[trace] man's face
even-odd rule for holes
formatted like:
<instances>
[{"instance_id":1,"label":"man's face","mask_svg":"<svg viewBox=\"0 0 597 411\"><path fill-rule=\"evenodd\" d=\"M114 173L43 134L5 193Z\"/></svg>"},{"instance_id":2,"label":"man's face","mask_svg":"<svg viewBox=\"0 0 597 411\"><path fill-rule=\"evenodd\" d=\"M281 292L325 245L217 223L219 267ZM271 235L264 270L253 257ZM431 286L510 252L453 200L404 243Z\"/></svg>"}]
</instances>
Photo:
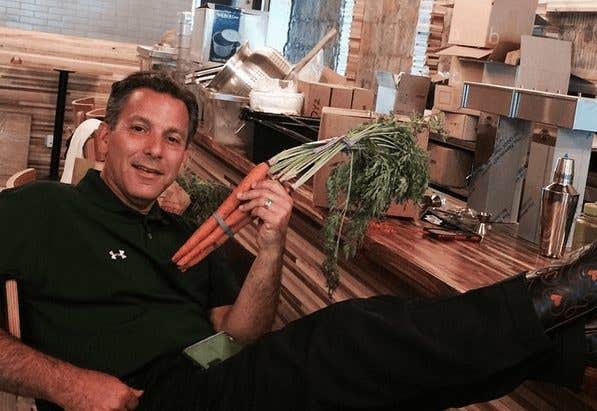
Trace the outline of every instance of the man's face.
<instances>
[{"instance_id":1,"label":"man's face","mask_svg":"<svg viewBox=\"0 0 597 411\"><path fill-rule=\"evenodd\" d=\"M128 205L142 212L147 212L160 194L173 182L186 155L186 142L188 131L188 110L183 102L167 94L158 92L145 88L140 88L131 93L125 103L114 129L110 129L106 124L101 124L98 134L106 155L105 164L101 176L118 197Z\"/></svg>"}]
</instances>

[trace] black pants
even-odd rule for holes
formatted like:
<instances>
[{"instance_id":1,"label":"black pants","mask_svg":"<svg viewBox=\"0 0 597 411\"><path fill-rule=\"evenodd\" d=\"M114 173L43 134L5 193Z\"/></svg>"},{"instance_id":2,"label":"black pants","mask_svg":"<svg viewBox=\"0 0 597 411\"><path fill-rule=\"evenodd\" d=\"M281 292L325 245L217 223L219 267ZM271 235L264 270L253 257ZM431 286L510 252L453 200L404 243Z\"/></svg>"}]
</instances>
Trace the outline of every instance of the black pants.
<instances>
[{"instance_id":1,"label":"black pants","mask_svg":"<svg viewBox=\"0 0 597 411\"><path fill-rule=\"evenodd\" d=\"M518 277L508 281L453 297L429 301L405 301L395 297L376 297L338 303L291 323L282 330L268 334L233 357L206 371L194 365L181 355L160 360L128 383L146 388L139 409L144 410L358 410L439 409L490 400L508 393L526 379L535 378L573 387L580 385L583 376L584 342L582 321L551 336L545 334L534 312L522 278Z\"/></svg>"}]
</instances>

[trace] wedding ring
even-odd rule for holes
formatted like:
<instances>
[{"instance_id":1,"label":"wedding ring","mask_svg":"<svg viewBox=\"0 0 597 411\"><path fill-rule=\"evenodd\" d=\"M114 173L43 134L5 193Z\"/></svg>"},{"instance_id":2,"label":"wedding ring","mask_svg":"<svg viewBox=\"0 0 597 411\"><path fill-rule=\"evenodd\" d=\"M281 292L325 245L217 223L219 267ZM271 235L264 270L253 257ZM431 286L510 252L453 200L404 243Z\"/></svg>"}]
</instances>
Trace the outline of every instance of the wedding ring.
<instances>
[{"instance_id":1,"label":"wedding ring","mask_svg":"<svg viewBox=\"0 0 597 411\"><path fill-rule=\"evenodd\" d=\"M264 207L267 209L270 209L271 205L272 207L273 201L269 198L267 198L264 203Z\"/></svg>"}]
</instances>

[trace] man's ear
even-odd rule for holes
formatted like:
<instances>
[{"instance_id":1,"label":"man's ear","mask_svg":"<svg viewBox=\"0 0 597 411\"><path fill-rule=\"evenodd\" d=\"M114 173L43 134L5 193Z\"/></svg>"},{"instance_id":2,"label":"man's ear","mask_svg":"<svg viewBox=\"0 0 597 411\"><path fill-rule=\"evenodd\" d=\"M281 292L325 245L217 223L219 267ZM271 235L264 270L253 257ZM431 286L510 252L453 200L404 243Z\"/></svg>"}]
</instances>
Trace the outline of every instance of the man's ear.
<instances>
[{"instance_id":1,"label":"man's ear","mask_svg":"<svg viewBox=\"0 0 597 411\"><path fill-rule=\"evenodd\" d=\"M99 126L95 132L95 138L97 139L97 143L96 147L99 152L101 158L105 158L108 151L109 142L110 138L111 130L108 124L102 121Z\"/></svg>"}]
</instances>

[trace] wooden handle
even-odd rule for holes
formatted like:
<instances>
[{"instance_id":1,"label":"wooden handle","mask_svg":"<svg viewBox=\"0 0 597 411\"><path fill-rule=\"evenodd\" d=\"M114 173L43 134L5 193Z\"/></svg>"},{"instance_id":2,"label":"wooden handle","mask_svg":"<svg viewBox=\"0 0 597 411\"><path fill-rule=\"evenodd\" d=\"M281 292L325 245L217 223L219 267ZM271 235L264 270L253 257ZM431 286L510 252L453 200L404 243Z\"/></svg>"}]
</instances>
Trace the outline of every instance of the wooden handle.
<instances>
[{"instance_id":1,"label":"wooden handle","mask_svg":"<svg viewBox=\"0 0 597 411\"><path fill-rule=\"evenodd\" d=\"M295 78L297 74L301 71L303 67L311 61L319 51L325 47L329 42L335 38L337 34L337 30L333 27L303 58L294 66L292 70L288 75L286 79L291 80Z\"/></svg>"}]
</instances>

